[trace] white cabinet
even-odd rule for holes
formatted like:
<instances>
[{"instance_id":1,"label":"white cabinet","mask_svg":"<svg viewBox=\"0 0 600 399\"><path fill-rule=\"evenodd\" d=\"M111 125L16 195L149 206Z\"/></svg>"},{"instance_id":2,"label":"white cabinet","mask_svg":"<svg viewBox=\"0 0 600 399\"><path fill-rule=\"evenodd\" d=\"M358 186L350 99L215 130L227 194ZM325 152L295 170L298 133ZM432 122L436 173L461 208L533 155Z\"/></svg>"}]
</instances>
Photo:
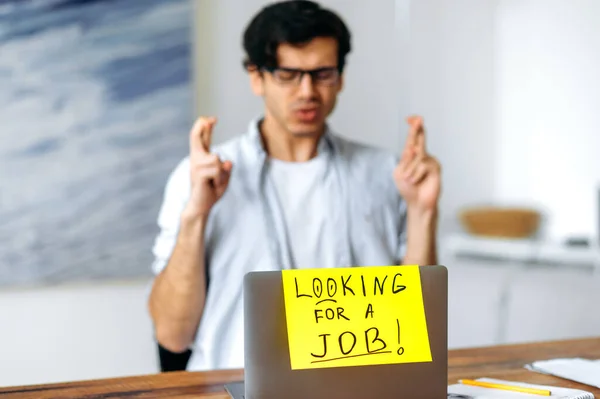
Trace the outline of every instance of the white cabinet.
<instances>
[{"instance_id":1,"label":"white cabinet","mask_svg":"<svg viewBox=\"0 0 600 399\"><path fill-rule=\"evenodd\" d=\"M509 271L501 264L493 262L466 260L461 260L445 262L444 264L448 269L449 282L448 327L448 342L450 348L492 345L496 343L501 321L501 305L505 285L510 275Z\"/></svg>"},{"instance_id":2,"label":"white cabinet","mask_svg":"<svg viewBox=\"0 0 600 399\"><path fill-rule=\"evenodd\" d=\"M536 268L530 268L519 272L510 288L508 312L510 316L506 328L506 340L510 342L517 342L561 339L600 335L600 277L584 269L555 268L547 266Z\"/></svg>"},{"instance_id":3,"label":"white cabinet","mask_svg":"<svg viewBox=\"0 0 600 399\"><path fill-rule=\"evenodd\" d=\"M450 348L573 338L600 335L600 275L593 249L587 251L573 250L571 259L569 249L550 251L550 246L543 251L533 251L521 243L516 243L513 249L510 243L487 242L483 240L450 240L442 240L440 262L449 269L449 344ZM557 263L542 261L540 257L550 253L557 253ZM494 256L495 260L486 259L482 256ZM501 249L497 244L505 245Z\"/></svg>"}]
</instances>

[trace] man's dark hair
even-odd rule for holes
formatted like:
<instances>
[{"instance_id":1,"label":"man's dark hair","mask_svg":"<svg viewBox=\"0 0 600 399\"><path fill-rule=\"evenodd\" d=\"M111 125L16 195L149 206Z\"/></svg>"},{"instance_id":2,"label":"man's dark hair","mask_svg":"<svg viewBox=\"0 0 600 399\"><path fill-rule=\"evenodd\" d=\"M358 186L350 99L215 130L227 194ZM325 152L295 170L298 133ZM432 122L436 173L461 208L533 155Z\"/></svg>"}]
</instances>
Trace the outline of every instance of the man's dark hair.
<instances>
[{"instance_id":1,"label":"man's dark hair","mask_svg":"<svg viewBox=\"0 0 600 399\"><path fill-rule=\"evenodd\" d=\"M343 72L346 62L346 57L351 50L351 34L345 23L338 15L331 11L323 8L318 3L307 0L288 0L270 4L261 10L251 21L247 27L243 36L243 45L246 55L243 66L248 70L259 70L277 67L277 50L280 44L302 45L318 37L336 38L338 45L338 69Z\"/></svg>"}]
</instances>

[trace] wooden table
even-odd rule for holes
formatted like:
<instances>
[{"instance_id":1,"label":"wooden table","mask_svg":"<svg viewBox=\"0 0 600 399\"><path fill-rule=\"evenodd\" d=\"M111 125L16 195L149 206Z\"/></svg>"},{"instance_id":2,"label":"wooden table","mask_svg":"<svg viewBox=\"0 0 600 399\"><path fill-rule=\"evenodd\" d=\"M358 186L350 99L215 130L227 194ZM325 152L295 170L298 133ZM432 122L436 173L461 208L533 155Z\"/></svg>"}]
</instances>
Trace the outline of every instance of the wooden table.
<instances>
[{"instance_id":1,"label":"wooden table","mask_svg":"<svg viewBox=\"0 0 600 399\"><path fill-rule=\"evenodd\" d=\"M203 398L220 399L229 399L223 388L224 383L242 380L244 374L240 369L231 371L199 372L181 372L167 373L145 376L33 386L6 388L0 388L0 399L23 398L97 399L102 398L145 398L199 399ZM453 350L449 352L449 383L453 383L462 378L490 377L510 380L569 387L583 389L592 392L600 399L600 390L588 386L526 370L522 367L531 361L563 357L583 357L600 360L600 337L596 338L527 344Z\"/></svg>"}]
</instances>

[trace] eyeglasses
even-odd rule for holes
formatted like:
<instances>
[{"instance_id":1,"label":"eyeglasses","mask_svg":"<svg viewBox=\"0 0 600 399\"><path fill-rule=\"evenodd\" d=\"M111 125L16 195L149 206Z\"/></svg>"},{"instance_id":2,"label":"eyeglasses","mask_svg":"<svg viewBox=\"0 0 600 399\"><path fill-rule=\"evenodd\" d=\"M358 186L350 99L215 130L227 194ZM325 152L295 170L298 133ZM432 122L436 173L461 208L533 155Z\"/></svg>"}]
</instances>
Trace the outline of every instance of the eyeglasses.
<instances>
[{"instance_id":1,"label":"eyeglasses","mask_svg":"<svg viewBox=\"0 0 600 399\"><path fill-rule=\"evenodd\" d=\"M327 67L311 70L306 70L290 68L265 68L265 70L269 72L277 82L283 85L297 85L301 82L304 75L306 74L310 75L312 82L319 85L328 86L332 86L338 83L340 76L340 70L336 67Z\"/></svg>"}]
</instances>

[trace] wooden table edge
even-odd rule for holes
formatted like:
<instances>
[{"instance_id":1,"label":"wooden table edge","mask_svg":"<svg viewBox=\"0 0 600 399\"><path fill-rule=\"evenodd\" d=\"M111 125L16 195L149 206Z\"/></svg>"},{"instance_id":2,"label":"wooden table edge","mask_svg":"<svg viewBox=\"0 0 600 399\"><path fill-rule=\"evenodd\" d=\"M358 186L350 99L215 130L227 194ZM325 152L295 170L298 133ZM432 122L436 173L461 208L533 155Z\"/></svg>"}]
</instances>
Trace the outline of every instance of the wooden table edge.
<instances>
[{"instance_id":1,"label":"wooden table edge","mask_svg":"<svg viewBox=\"0 0 600 399\"><path fill-rule=\"evenodd\" d=\"M100 398L104 395L114 398L127 397L216 398L229 398L224 389L224 384L243 380L244 372L240 369L209 371L185 371L91 380L9 387L0 387L0 399L36 397L40 399L57 397L64 398ZM528 370L524 367L532 361L563 357L581 357L595 359L600 359L600 336L567 340L558 340L454 349L449 351L448 362L448 384L456 383L460 378L473 378L488 377L582 389L593 393L600 399L600 390L570 381Z\"/></svg>"}]
</instances>

